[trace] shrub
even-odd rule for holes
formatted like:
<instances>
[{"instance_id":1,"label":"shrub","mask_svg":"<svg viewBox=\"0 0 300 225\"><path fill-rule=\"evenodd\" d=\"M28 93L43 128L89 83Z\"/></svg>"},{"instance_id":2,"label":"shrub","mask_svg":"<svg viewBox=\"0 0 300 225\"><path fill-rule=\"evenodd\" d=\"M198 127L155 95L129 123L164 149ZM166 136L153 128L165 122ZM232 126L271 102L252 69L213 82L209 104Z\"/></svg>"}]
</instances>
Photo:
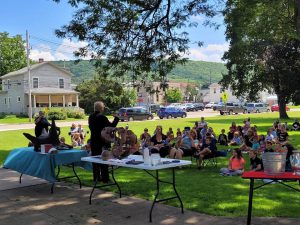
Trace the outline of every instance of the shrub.
<instances>
[{"instance_id":1,"label":"shrub","mask_svg":"<svg viewBox=\"0 0 300 225\"><path fill-rule=\"evenodd\" d=\"M66 110L67 116L68 118L83 119L85 118L85 116L84 112L83 112L79 110L66 109L68 110Z\"/></svg>"},{"instance_id":2,"label":"shrub","mask_svg":"<svg viewBox=\"0 0 300 225\"><path fill-rule=\"evenodd\" d=\"M48 119L50 120L54 119L55 120L65 120L67 118L67 114L64 110L60 109L50 108L47 114Z\"/></svg>"}]
</instances>

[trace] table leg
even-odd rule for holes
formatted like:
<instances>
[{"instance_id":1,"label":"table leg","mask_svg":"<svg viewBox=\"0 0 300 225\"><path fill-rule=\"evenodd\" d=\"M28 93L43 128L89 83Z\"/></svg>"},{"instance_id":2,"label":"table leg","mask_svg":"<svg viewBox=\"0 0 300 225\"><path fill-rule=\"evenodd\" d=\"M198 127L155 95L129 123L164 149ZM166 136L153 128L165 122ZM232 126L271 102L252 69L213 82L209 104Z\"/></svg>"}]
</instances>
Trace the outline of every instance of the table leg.
<instances>
[{"instance_id":1,"label":"table leg","mask_svg":"<svg viewBox=\"0 0 300 225\"><path fill-rule=\"evenodd\" d=\"M55 193L54 192L54 188L55 182L53 182L51 186L51 194Z\"/></svg>"},{"instance_id":2,"label":"table leg","mask_svg":"<svg viewBox=\"0 0 300 225\"><path fill-rule=\"evenodd\" d=\"M92 196L95 188L96 188L98 181L97 179L94 184L93 188L90 194L89 201L90 206L91 204Z\"/></svg>"},{"instance_id":3,"label":"table leg","mask_svg":"<svg viewBox=\"0 0 300 225\"><path fill-rule=\"evenodd\" d=\"M79 183L80 187L80 190L82 186L81 181L78 176L75 170L75 166L73 162L72 164L72 168L73 172Z\"/></svg>"},{"instance_id":4,"label":"table leg","mask_svg":"<svg viewBox=\"0 0 300 225\"><path fill-rule=\"evenodd\" d=\"M121 190L119 185L116 180L114 176L114 170L113 165L111 171L112 178L118 189L119 193L119 196L121 199L122 195Z\"/></svg>"},{"instance_id":5,"label":"table leg","mask_svg":"<svg viewBox=\"0 0 300 225\"><path fill-rule=\"evenodd\" d=\"M159 187L159 174L157 169L156 172L156 177L155 175L156 183L156 194L152 204L149 216L149 222L152 222L152 212L158 196L159 194L159 190L160 192Z\"/></svg>"},{"instance_id":6,"label":"table leg","mask_svg":"<svg viewBox=\"0 0 300 225\"><path fill-rule=\"evenodd\" d=\"M254 187L254 180L252 177L250 180L249 196L248 210L247 225L251 225L252 208L253 193Z\"/></svg>"},{"instance_id":7,"label":"table leg","mask_svg":"<svg viewBox=\"0 0 300 225\"><path fill-rule=\"evenodd\" d=\"M181 212L184 213L182 200L181 199L176 189L175 174L175 168L172 168L173 180L173 189L176 194L176 195L180 202L181 208Z\"/></svg>"},{"instance_id":8,"label":"table leg","mask_svg":"<svg viewBox=\"0 0 300 225\"><path fill-rule=\"evenodd\" d=\"M56 179L58 179L60 172L60 166L59 165L57 166L58 170L56 175Z\"/></svg>"},{"instance_id":9,"label":"table leg","mask_svg":"<svg viewBox=\"0 0 300 225\"><path fill-rule=\"evenodd\" d=\"M19 178L19 182L21 185L21 180L23 173L21 173Z\"/></svg>"},{"instance_id":10,"label":"table leg","mask_svg":"<svg viewBox=\"0 0 300 225\"><path fill-rule=\"evenodd\" d=\"M89 203L90 204L91 204L92 196L95 189L96 188L100 188L109 186L113 186L116 185L118 189L120 198L122 197L121 190L121 189L114 176L114 168L112 165L112 168L110 172L112 174L112 178L114 182L112 183L108 183L103 185L97 186L97 183L100 181L96 180L95 182L92 190L90 194Z\"/></svg>"}]
</instances>

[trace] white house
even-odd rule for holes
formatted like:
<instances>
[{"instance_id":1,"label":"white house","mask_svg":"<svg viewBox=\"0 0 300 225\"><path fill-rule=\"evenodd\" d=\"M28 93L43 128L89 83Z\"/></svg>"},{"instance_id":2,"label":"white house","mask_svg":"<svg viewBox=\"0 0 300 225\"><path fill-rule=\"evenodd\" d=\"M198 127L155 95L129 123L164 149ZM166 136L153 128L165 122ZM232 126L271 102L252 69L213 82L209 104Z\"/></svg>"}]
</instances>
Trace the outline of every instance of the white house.
<instances>
[{"instance_id":1,"label":"white house","mask_svg":"<svg viewBox=\"0 0 300 225\"><path fill-rule=\"evenodd\" d=\"M223 92L225 91L228 95L228 102L243 102L243 99L239 99L235 96L233 95L231 90L230 88L226 89L222 88L222 87L220 84L216 83L212 83L209 87L209 89L206 89L200 90L200 94L202 94L203 102L207 103L208 102L215 102L217 103L221 101L221 97ZM269 93L265 91L262 91L258 93L258 95L259 101L264 102L268 102L268 98L270 95Z\"/></svg>"},{"instance_id":2,"label":"white house","mask_svg":"<svg viewBox=\"0 0 300 225\"><path fill-rule=\"evenodd\" d=\"M79 93L73 90L71 84L71 77L73 74L66 70L50 62L46 62L40 61L40 63L32 65L30 70L31 78L31 98L33 114L46 107L68 107L79 108L78 99ZM2 91L0 91L0 113L24 114L28 114L29 108L29 91L28 72L27 67L7 74L1 77L2 83Z\"/></svg>"},{"instance_id":3,"label":"white house","mask_svg":"<svg viewBox=\"0 0 300 225\"><path fill-rule=\"evenodd\" d=\"M223 92L225 91L228 95L228 102L239 102L238 98L232 94L232 93L229 87L229 89L223 89L222 86L217 83L213 83L209 86L209 90L203 92L203 102L215 102L217 103L221 101L221 97Z\"/></svg>"}]
</instances>

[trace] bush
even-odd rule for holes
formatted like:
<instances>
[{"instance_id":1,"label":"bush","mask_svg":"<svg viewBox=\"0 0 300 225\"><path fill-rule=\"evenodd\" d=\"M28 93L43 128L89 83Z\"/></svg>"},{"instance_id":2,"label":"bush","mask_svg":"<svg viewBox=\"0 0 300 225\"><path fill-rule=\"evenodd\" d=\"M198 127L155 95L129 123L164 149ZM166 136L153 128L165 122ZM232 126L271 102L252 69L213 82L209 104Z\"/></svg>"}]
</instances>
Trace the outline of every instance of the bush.
<instances>
[{"instance_id":1,"label":"bush","mask_svg":"<svg viewBox=\"0 0 300 225\"><path fill-rule=\"evenodd\" d=\"M85 116L84 112L83 112L79 110L66 109L65 112L66 110L67 116L68 118L83 119L85 118Z\"/></svg>"},{"instance_id":2,"label":"bush","mask_svg":"<svg viewBox=\"0 0 300 225\"><path fill-rule=\"evenodd\" d=\"M65 120L67 118L67 114L64 110L60 109L50 108L47 114L47 118L50 120L54 119L55 120Z\"/></svg>"}]
</instances>

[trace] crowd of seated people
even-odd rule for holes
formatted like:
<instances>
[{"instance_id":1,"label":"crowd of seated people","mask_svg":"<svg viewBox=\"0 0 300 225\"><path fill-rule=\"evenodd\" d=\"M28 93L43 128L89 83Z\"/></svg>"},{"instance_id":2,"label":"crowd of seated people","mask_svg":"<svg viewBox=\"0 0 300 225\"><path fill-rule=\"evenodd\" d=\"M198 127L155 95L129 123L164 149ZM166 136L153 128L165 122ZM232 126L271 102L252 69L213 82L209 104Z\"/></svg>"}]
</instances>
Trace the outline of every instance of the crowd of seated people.
<instances>
[{"instance_id":1,"label":"crowd of seated people","mask_svg":"<svg viewBox=\"0 0 300 225\"><path fill-rule=\"evenodd\" d=\"M218 156L220 151L217 151L217 144L221 146L229 146L229 148L234 148L227 167L220 170L221 175L239 175L243 173L246 162L242 154L249 154L250 162L250 169L257 171L264 169L261 158L261 152L287 152L287 159L292 153L293 148L289 142L288 138L287 125L276 120L271 128L267 130L265 135L263 134L258 135L257 127L251 124L250 118L244 120L241 126L233 121L226 133L226 128L222 128L218 137L215 132L202 117L200 121L195 123L193 127L187 127L174 129L168 128L165 134L163 127L158 124L152 134L146 127L143 132L139 137L127 154L142 154L142 150L147 147L151 153L159 153L161 157L167 157L177 159L181 159L187 156L192 156L196 158L198 168L202 168L204 160L210 157ZM80 125L73 124L70 132L72 137L72 141L79 139L78 143L82 144L84 140L84 132ZM133 142L126 139L127 144ZM129 128L123 128L126 132ZM88 144L84 147L88 148Z\"/></svg>"},{"instance_id":2,"label":"crowd of seated people","mask_svg":"<svg viewBox=\"0 0 300 225\"><path fill-rule=\"evenodd\" d=\"M71 136L71 140L72 144L74 147L83 145L85 141L85 132L81 124L77 124L73 123L71 126L69 134Z\"/></svg>"}]
</instances>

